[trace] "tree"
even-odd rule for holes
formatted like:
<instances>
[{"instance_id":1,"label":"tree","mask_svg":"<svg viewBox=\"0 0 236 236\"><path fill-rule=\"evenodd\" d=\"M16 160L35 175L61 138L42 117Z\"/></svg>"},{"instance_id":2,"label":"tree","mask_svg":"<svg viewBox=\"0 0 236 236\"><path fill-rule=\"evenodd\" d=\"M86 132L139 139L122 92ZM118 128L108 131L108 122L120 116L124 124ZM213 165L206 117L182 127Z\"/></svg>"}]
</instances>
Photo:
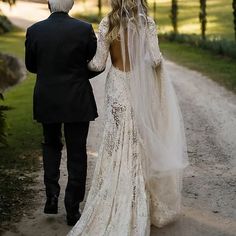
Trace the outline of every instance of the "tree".
<instances>
[{"instance_id":1,"label":"tree","mask_svg":"<svg viewBox=\"0 0 236 236\"><path fill-rule=\"evenodd\" d=\"M156 0L154 0L153 5L153 16L154 20L156 20L157 6Z\"/></svg>"},{"instance_id":2,"label":"tree","mask_svg":"<svg viewBox=\"0 0 236 236\"><path fill-rule=\"evenodd\" d=\"M16 2L16 0L2 0L3 2L7 2L10 6L14 5Z\"/></svg>"},{"instance_id":3,"label":"tree","mask_svg":"<svg viewBox=\"0 0 236 236\"><path fill-rule=\"evenodd\" d=\"M200 0L200 9L199 18L201 25L201 35L203 40L207 39L206 38L206 33L207 19L206 4L206 0Z\"/></svg>"},{"instance_id":4,"label":"tree","mask_svg":"<svg viewBox=\"0 0 236 236\"><path fill-rule=\"evenodd\" d=\"M2 14L1 9L0 10L0 34L6 32L10 31L12 29L12 25L10 21L7 18L7 17ZM0 0L1 1L6 2L11 6L15 4L16 0Z\"/></svg>"},{"instance_id":5,"label":"tree","mask_svg":"<svg viewBox=\"0 0 236 236\"><path fill-rule=\"evenodd\" d=\"M236 0L233 0L232 7L233 7L233 11L234 21L234 25L235 37L235 41L236 39Z\"/></svg>"},{"instance_id":6,"label":"tree","mask_svg":"<svg viewBox=\"0 0 236 236\"><path fill-rule=\"evenodd\" d=\"M170 16L173 29L175 35L176 34L178 33L178 0L172 0L171 11L171 12Z\"/></svg>"},{"instance_id":7,"label":"tree","mask_svg":"<svg viewBox=\"0 0 236 236\"><path fill-rule=\"evenodd\" d=\"M101 17L102 15L102 0L98 0L98 16Z\"/></svg>"}]
</instances>

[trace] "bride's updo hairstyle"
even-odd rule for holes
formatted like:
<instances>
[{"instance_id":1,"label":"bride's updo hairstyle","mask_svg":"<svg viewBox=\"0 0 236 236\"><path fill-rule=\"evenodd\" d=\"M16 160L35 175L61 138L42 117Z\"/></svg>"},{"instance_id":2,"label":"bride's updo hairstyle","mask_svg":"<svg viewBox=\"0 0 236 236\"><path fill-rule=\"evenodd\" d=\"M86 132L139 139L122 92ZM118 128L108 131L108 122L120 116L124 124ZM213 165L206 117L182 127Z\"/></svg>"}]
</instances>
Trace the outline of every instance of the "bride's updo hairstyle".
<instances>
[{"instance_id":1,"label":"bride's updo hairstyle","mask_svg":"<svg viewBox=\"0 0 236 236\"><path fill-rule=\"evenodd\" d=\"M109 29L107 33L107 38L110 42L118 38L120 29L121 22L123 22L124 25L126 22L123 18L128 14L130 19L133 18L137 18L138 8L139 8L138 4L141 4L142 9L143 9L146 16L147 16L148 12L147 1L145 0L111 0L111 6L112 10L111 11L108 15ZM122 26L124 26L125 29L125 25Z\"/></svg>"}]
</instances>

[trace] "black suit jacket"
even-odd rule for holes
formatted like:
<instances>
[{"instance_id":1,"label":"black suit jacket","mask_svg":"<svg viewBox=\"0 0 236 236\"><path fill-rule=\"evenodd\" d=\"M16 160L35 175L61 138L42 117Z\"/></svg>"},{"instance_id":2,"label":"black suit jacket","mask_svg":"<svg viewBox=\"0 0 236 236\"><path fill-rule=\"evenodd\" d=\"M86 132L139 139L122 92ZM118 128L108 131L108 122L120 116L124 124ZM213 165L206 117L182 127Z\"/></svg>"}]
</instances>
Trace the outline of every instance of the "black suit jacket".
<instances>
[{"instance_id":1,"label":"black suit jacket","mask_svg":"<svg viewBox=\"0 0 236 236\"><path fill-rule=\"evenodd\" d=\"M25 61L27 69L31 72L37 74L36 84L35 84L33 105L34 109L34 117L38 122L47 123L70 122L89 121L94 120L98 115L95 100L89 78L96 75L88 70L87 64L92 59L95 54L97 45L97 41L91 24L72 18L66 13L61 12L51 13L49 18L43 21L37 23L27 29L26 40L25 45L26 49L25 54Z\"/></svg>"}]
</instances>

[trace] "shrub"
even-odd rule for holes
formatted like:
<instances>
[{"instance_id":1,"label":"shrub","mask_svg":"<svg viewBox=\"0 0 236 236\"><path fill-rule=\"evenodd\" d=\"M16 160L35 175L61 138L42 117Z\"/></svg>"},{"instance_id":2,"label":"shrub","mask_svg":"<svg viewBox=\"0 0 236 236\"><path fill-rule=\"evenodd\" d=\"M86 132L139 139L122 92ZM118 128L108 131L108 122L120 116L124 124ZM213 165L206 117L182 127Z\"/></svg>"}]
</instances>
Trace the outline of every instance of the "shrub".
<instances>
[{"instance_id":1,"label":"shrub","mask_svg":"<svg viewBox=\"0 0 236 236\"><path fill-rule=\"evenodd\" d=\"M26 71L24 66L22 62L17 58L13 56L5 54L1 54L0 52L0 93L2 93L7 89L17 84L26 77Z\"/></svg>"},{"instance_id":2,"label":"shrub","mask_svg":"<svg viewBox=\"0 0 236 236\"><path fill-rule=\"evenodd\" d=\"M0 53L0 100L2 103L3 99L3 92L10 87L15 85L25 78L26 72L26 71L22 63L16 58L12 56ZM0 105L0 146L5 145L7 144L6 137L6 122L5 111L9 110L10 108L1 104Z\"/></svg>"},{"instance_id":3,"label":"shrub","mask_svg":"<svg viewBox=\"0 0 236 236\"><path fill-rule=\"evenodd\" d=\"M1 13L1 9L0 12L0 34L4 34L3 33L11 31L13 27L12 23L8 20L8 18Z\"/></svg>"}]
</instances>

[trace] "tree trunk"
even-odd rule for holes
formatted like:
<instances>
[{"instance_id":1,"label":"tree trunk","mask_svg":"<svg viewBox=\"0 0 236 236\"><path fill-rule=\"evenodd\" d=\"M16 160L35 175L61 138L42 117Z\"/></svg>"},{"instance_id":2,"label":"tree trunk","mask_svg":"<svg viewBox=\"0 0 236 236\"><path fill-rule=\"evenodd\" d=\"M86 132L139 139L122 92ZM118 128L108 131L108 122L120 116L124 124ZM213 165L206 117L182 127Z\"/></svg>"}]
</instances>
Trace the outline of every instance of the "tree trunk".
<instances>
[{"instance_id":1,"label":"tree trunk","mask_svg":"<svg viewBox=\"0 0 236 236\"><path fill-rule=\"evenodd\" d=\"M206 4L206 0L200 0L200 9L199 18L201 25L201 35L203 40L207 39L206 38L206 31L207 19Z\"/></svg>"},{"instance_id":2,"label":"tree trunk","mask_svg":"<svg viewBox=\"0 0 236 236\"><path fill-rule=\"evenodd\" d=\"M16 0L0 0L0 1L8 3L10 6L14 5L16 2Z\"/></svg>"},{"instance_id":3,"label":"tree trunk","mask_svg":"<svg viewBox=\"0 0 236 236\"><path fill-rule=\"evenodd\" d=\"M156 0L154 0L153 5L153 17L155 21L157 17L156 13L157 15L157 5Z\"/></svg>"},{"instance_id":4,"label":"tree trunk","mask_svg":"<svg viewBox=\"0 0 236 236\"><path fill-rule=\"evenodd\" d=\"M98 16L101 17L102 15L102 0L98 0Z\"/></svg>"},{"instance_id":5,"label":"tree trunk","mask_svg":"<svg viewBox=\"0 0 236 236\"><path fill-rule=\"evenodd\" d=\"M234 21L234 25L235 39L236 41L236 0L233 0L232 6L233 8L233 13Z\"/></svg>"},{"instance_id":6,"label":"tree trunk","mask_svg":"<svg viewBox=\"0 0 236 236\"><path fill-rule=\"evenodd\" d=\"M178 0L172 0L171 11L171 12L170 16L173 29L173 32L176 34L178 34Z\"/></svg>"}]
</instances>

